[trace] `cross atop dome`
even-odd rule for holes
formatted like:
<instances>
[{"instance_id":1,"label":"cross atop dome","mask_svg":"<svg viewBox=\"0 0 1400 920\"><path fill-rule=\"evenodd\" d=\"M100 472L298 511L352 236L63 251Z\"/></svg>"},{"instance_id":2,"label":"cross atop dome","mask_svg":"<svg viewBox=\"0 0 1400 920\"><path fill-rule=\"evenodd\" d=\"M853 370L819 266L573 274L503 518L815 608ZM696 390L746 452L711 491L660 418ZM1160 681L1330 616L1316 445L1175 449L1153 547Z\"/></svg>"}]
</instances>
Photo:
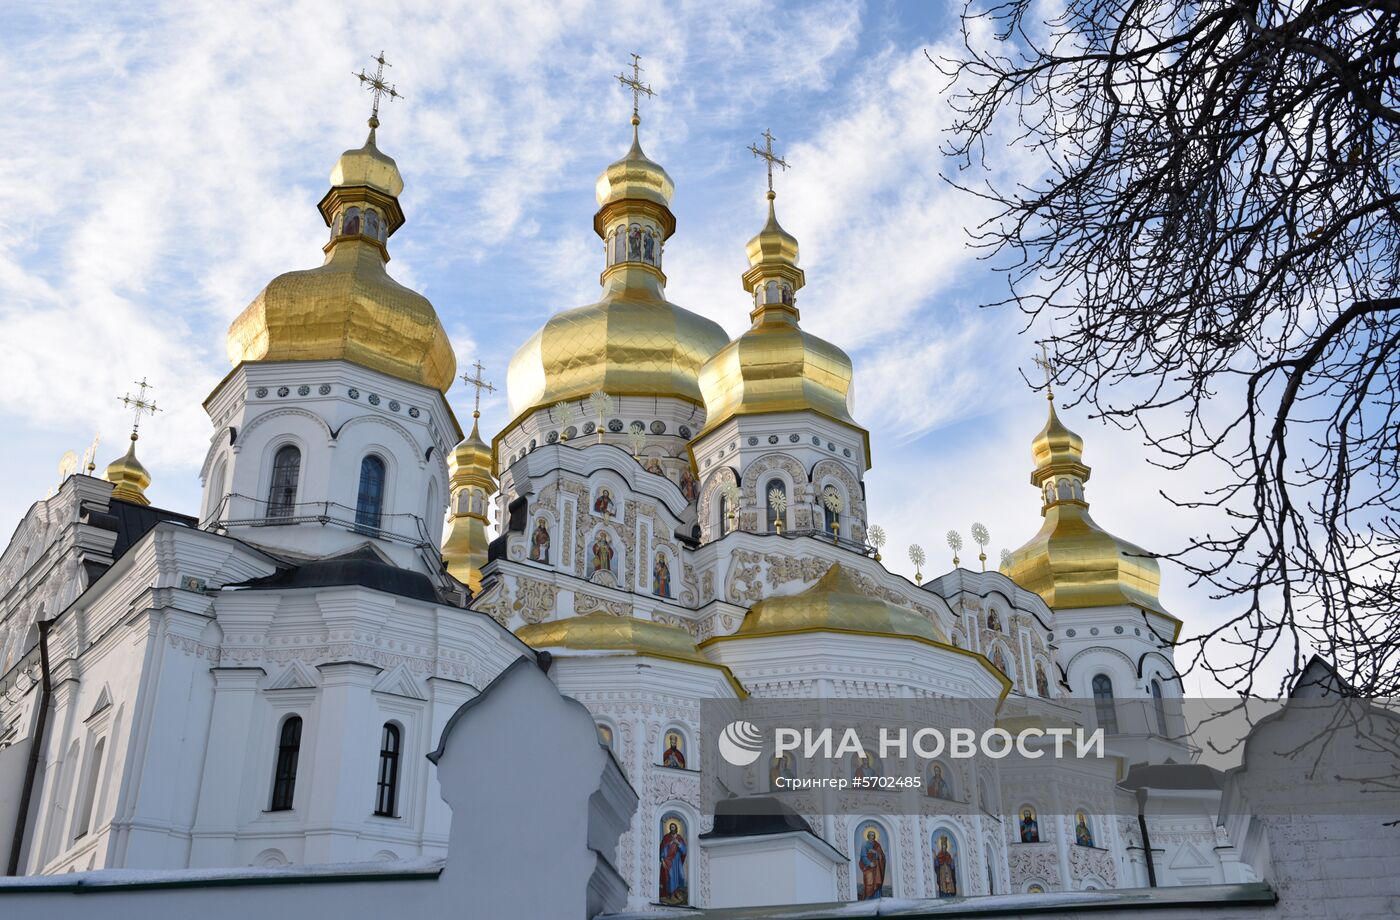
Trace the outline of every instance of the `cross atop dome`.
<instances>
[{"instance_id":1,"label":"cross atop dome","mask_svg":"<svg viewBox=\"0 0 1400 920\"><path fill-rule=\"evenodd\" d=\"M757 158L766 160L768 192L770 198L775 197L773 182L773 169L775 165L784 170L790 167L783 157L776 155L773 149L774 138L770 130L766 129L762 135L765 140L765 146L761 150L756 144L752 144L747 148Z\"/></svg>"},{"instance_id":2,"label":"cross atop dome","mask_svg":"<svg viewBox=\"0 0 1400 920\"><path fill-rule=\"evenodd\" d=\"M135 384L139 387L136 397L128 394L118 398L121 403L134 412L132 434L132 439L135 440L137 435L142 416L147 414L152 415L157 412L163 410L158 407L154 399L147 399L147 390L153 389L144 377Z\"/></svg>"},{"instance_id":3,"label":"cross atop dome","mask_svg":"<svg viewBox=\"0 0 1400 920\"><path fill-rule=\"evenodd\" d=\"M382 49L378 56L371 58L378 63L374 75L367 74L363 67L358 74L352 73L360 82L363 88L372 93L373 97L372 114L370 120L370 127L374 128L378 126L378 114L381 98L387 95L391 100L404 97L396 91L396 85L386 83L384 79L384 67L391 66L385 59Z\"/></svg>"},{"instance_id":4,"label":"cross atop dome","mask_svg":"<svg viewBox=\"0 0 1400 920\"><path fill-rule=\"evenodd\" d=\"M496 388L494 384L484 379L484 366L479 359L472 366L475 373L467 373L462 375L463 382L475 389L473 418L479 418L480 401L482 392L494 392Z\"/></svg>"},{"instance_id":5,"label":"cross atop dome","mask_svg":"<svg viewBox=\"0 0 1400 920\"><path fill-rule=\"evenodd\" d=\"M627 76L625 72L615 75L616 79L632 92L633 98L633 111L632 122L634 126L639 124L639 104L642 94L652 98L655 94L649 84L645 84L640 81L640 74L643 69L640 64L640 56L632 52L631 77Z\"/></svg>"}]
</instances>

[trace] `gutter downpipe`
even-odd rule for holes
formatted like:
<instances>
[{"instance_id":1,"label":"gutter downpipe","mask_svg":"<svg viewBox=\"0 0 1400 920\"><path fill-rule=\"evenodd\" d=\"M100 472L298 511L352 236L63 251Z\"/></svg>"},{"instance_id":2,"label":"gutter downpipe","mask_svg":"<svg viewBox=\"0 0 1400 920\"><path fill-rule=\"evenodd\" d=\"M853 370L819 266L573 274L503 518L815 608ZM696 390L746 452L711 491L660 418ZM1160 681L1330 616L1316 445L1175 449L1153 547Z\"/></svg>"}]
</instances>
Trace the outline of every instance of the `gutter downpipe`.
<instances>
[{"instance_id":1,"label":"gutter downpipe","mask_svg":"<svg viewBox=\"0 0 1400 920\"><path fill-rule=\"evenodd\" d=\"M1147 787L1140 786L1134 791L1137 803L1137 814L1140 831L1142 837L1149 883L1150 887L1157 888L1157 882L1153 854L1145 814L1145 807L1148 796Z\"/></svg>"},{"instance_id":2,"label":"gutter downpipe","mask_svg":"<svg viewBox=\"0 0 1400 920\"><path fill-rule=\"evenodd\" d=\"M41 670L41 692L33 739L28 755L24 783L13 834L6 875L11 876L18 875L20 856L27 828L27 821L43 746L51 699L51 686L47 637L52 620L36 621L39 631L40 666Z\"/></svg>"}]
</instances>

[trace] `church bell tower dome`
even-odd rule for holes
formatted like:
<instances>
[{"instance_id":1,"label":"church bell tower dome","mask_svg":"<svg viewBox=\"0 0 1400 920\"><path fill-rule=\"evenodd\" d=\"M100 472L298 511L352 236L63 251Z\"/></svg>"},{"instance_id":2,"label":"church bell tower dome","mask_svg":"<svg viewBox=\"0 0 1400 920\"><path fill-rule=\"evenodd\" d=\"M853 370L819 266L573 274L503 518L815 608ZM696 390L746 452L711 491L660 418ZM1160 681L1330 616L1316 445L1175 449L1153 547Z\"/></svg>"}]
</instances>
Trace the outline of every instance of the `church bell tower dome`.
<instances>
[{"instance_id":1,"label":"church bell tower dome","mask_svg":"<svg viewBox=\"0 0 1400 920\"><path fill-rule=\"evenodd\" d=\"M405 221L397 198L404 186L395 161L377 148L375 133L379 119L370 118L370 132L363 146L344 152L330 174L331 188L317 206L331 232L324 263L316 268L285 273L273 279L231 324L227 340L229 360L236 366L244 362L345 360L404 380L446 392L455 378L456 362L450 341L430 301L387 275L387 240Z\"/></svg>"},{"instance_id":2,"label":"church bell tower dome","mask_svg":"<svg viewBox=\"0 0 1400 920\"><path fill-rule=\"evenodd\" d=\"M774 203L775 194L769 190L767 223L746 245L750 267L742 277L745 289L753 296L752 327L718 352L701 370L700 385L706 403L706 432L736 416L783 412L813 412L860 431L848 408L854 367L848 355L838 347L800 328L795 293L805 285L805 274L798 266L799 242L778 223Z\"/></svg>"},{"instance_id":3,"label":"church bell tower dome","mask_svg":"<svg viewBox=\"0 0 1400 920\"><path fill-rule=\"evenodd\" d=\"M1144 550L1105 531L1091 518L1084 490L1091 469L1083 463L1083 438L1063 425L1050 401L1048 421L1031 442L1036 465L1030 481L1042 491L1043 528L1029 541L1011 554L1010 560L1000 570L1023 588L1038 593L1051 608L1068 609L1129 605L1166 615L1159 600L1160 570L1158 561Z\"/></svg>"},{"instance_id":4,"label":"church bell tower dome","mask_svg":"<svg viewBox=\"0 0 1400 920\"><path fill-rule=\"evenodd\" d=\"M702 406L698 377L701 366L728 340L719 324L666 301L663 246L676 227L669 205L675 186L666 171L642 152L637 132L639 120L634 114L632 144L627 154L607 167L597 180L594 229L605 242L605 266L601 276L603 295L598 302L554 315L517 350L508 368L508 392L511 415L517 422L536 409L602 391L611 395L674 398Z\"/></svg>"}]
</instances>

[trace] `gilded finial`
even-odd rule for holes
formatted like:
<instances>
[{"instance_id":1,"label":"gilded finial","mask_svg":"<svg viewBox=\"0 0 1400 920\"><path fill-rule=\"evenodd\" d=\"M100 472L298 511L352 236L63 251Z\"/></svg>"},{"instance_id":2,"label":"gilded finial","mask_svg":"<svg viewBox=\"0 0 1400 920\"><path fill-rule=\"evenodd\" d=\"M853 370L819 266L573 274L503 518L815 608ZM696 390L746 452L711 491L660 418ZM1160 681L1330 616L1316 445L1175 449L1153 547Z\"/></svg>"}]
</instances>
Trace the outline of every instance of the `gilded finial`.
<instances>
[{"instance_id":1,"label":"gilded finial","mask_svg":"<svg viewBox=\"0 0 1400 920\"><path fill-rule=\"evenodd\" d=\"M773 149L773 143L775 139L770 130L766 129L761 136L765 139L765 146L761 149L755 144L751 144L747 149L757 158L765 160L767 173L767 196L770 201L776 197L773 181L773 169L775 165L786 171L789 166L785 159L775 153Z\"/></svg>"},{"instance_id":2,"label":"gilded finial","mask_svg":"<svg viewBox=\"0 0 1400 920\"><path fill-rule=\"evenodd\" d=\"M979 545L979 559L982 571L985 571L985 565L987 557L985 550L990 541L990 535L988 529L981 523L976 522L970 527L970 532L974 541Z\"/></svg>"},{"instance_id":3,"label":"gilded finial","mask_svg":"<svg viewBox=\"0 0 1400 920\"><path fill-rule=\"evenodd\" d=\"M643 69L640 64L640 56L633 52L630 56L632 60L632 73L629 78L624 72L614 75L616 79L632 92L633 98L633 110L631 122L634 128L640 124L639 111L639 104L642 94L652 98L655 94L649 84L645 84L640 81L640 74Z\"/></svg>"},{"instance_id":4,"label":"gilded finial","mask_svg":"<svg viewBox=\"0 0 1400 920\"><path fill-rule=\"evenodd\" d=\"M614 399L602 389L589 394L589 403L597 419L597 430L598 442L602 443L604 439L603 435L607 417L612 411Z\"/></svg>"},{"instance_id":5,"label":"gilded finial","mask_svg":"<svg viewBox=\"0 0 1400 920\"><path fill-rule=\"evenodd\" d=\"M94 434L94 438L85 452L83 458L83 467L85 472L90 476L96 469L96 455L100 440L100 434Z\"/></svg>"},{"instance_id":6,"label":"gilded finial","mask_svg":"<svg viewBox=\"0 0 1400 920\"><path fill-rule=\"evenodd\" d=\"M382 49L378 56L371 58L378 63L374 75L367 74L363 67L359 73L352 73L360 82L363 88L372 93L373 97L372 114L369 120L372 136L374 130L379 126L378 114L381 98L386 96L393 100L403 98L403 94L397 93L395 85L387 84L384 79L384 66L391 66L385 59Z\"/></svg>"},{"instance_id":7,"label":"gilded finial","mask_svg":"<svg viewBox=\"0 0 1400 920\"><path fill-rule=\"evenodd\" d=\"M872 524L867 530L867 539L870 545L874 547L874 561L878 562L883 561L880 552L881 547L885 544L887 539L885 531L880 525Z\"/></svg>"},{"instance_id":8,"label":"gilded finial","mask_svg":"<svg viewBox=\"0 0 1400 920\"><path fill-rule=\"evenodd\" d=\"M963 546L963 540L959 532L950 529L947 533L946 538L947 544L953 553L953 563L956 568L961 563L958 554Z\"/></svg>"},{"instance_id":9,"label":"gilded finial","mask_svg":"<svg viewBox=\"0 0 1400 920\"><path fill-rule=\"evenodd\" d=\"M465 384L471 386L475 389L473 419L479 418L480 412L480 403L482 392L494 393L496 386L484 379L484 366L479 359L472 365L474 373L464 373L461 378Z\"/></svg>"},{"instance_id":10,"label":"gilded finial","mask_svg":"<svg viewBox=\"0 0 1400 920\"><path fill-rule=\"evenodd\" d=\"M916 566L915 579L916 584L921 585L922 581L922 574L921 570L922 566L927 560L925 552L919 544L911 544L908 550L908 554L910 561Z\"/></svg>"}]
</instances>

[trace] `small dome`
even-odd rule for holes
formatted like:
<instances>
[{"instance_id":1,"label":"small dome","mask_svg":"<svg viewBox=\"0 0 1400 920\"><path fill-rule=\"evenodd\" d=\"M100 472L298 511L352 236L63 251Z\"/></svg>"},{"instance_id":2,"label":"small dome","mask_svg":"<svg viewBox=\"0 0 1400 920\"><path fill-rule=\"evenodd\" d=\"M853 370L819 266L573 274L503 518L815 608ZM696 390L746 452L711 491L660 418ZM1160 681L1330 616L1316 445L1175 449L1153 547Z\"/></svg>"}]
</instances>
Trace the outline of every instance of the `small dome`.
<instances>
[{"instance_id":1,"label":"small dome","mask_svg":"<svg viewBox=\"0 0 1400 920\"><path fill-rule=\"evenodd\" d=\"M140 505L150 505L149 500L143 492L151 484L151 475L136 457L135 450L137 435L133 433L130 439L130 445L126 454L109 464L104 473L104 478L115 485L111 497Z\"/></svg>"},{"instance_id":2,"label":"small dome","mask_svg":"<svg viewBox=\"0 0 1400 920\"><path fill-rule=\"evenodd\" d=\"M378 125L377 119L371 119L371 129L364 146L344 151L330 173L330 184L334 187L346 187L367 186L394 198L400 195L405 185L394 159L377 149L374 130Z\"/></svg>"},{"instance_id":3,"label":"small dome","mask_svg":"<svg viewBox=\"0 0 1400 920\"><path fill-rule=\"evenodd\" d=\"M1090 516L1087 508L1080 503L1061 503L1047 508L1041 530L1027 543L1012 553L1010 562L1000 570L1021 587L1038 594L1053 609L1067 609L1130 605L1165 614L1158 598L1160 583L1160 564L1144 550L1103 530Z\"/></svg>"},{"instance_id":4,"label":"small dome","mask_svg":"<svg viewBox=\"0 0 1400 920\"><path fill-rule=\"evenodd\" d=\"M1167 615L1159 602L1160 566L1146 551L1105 531L1091 518L1082 489L1092 470L1083 462L1084 439L1072 431L1059 419L1052 400L1046 424L1031 441L1035 466L1030 480L1045 496L1042 528L1028 543L1013 552L1001 571L1024 589L1036 592L1051 608L1064 609L1130 605Z\"/></svg>"},{"instance_id":5,"label":"small dome","mask_svg":"<svg viewBox=\"0 0 1400 920\"><path fill-rule=\"evenodd\" d=\"M826 631L849 632L918 639L947 644L949 640L940 625L922 616L913 610L867 594L844 567L837 562L813 586L795 595L765 598L752 606L734 637L748 637L809 631Z\"/></svg>"},{"instance_id":6,"label":"small dome","mask_svg":"<svg viewBox=\"0 0 1400 920\"><path fill-rule=\"evenodd\" d=\"M449 457L450 503L446 533L442 545L441 554L450 574L469 587L473 594L479 593L482 585L482 569L488 561L489 537L487 533L487 499L496 492L496 484L492 474L492 449L480 436L478 424L479 412L474 412L471 432L453 451Z\"/></svg>"},{"instance_id":7,"label":"small dome","mask_svg":"<svg viewBox=\"0 0 1400 920\"><path fill-rule=\"evenodd\" d=\"M750 268L743 276L744 285L755 297L751 328L720 350L701 370L700 383L707 414L705 432L713 429L736 415L811 411L859 430L849 408L853 369L849 356L837 346L801 329L793 295L806 281L798 262L798 241L778 224L770 191L767 224L747 245Z\"/></svg>"},{"instance_id":8,"label":"small dome","mask_svg":"<svg viewBox=\"0 0 1400 920\"><path fill-rule=\"evenodd\" d=\"M674 182L663 167L646 157L640 146L635 121L632 145L624 157L612 163L602 172L597 180L595 193L599 208L624 200L646 200L667 209L674 193Z\"/></svg>"}]
</instances>

